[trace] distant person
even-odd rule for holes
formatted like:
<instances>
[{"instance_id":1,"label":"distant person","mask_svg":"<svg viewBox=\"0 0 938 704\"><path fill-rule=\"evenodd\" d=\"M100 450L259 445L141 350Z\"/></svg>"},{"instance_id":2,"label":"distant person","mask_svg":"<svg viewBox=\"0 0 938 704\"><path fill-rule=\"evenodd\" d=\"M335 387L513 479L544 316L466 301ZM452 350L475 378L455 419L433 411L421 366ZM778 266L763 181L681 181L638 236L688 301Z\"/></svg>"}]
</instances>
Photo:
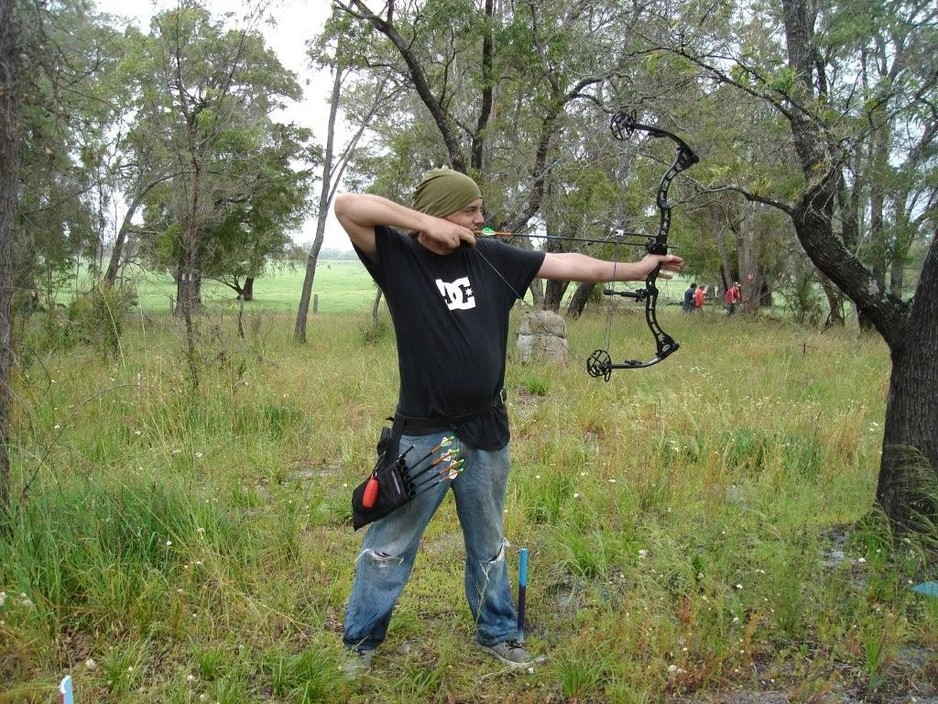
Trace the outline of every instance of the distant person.
<instances>
[{"instance_id":1,"label":"distant person","mask_svg":"<svg viewBox=\"0 0 938 704\"><path fill-rule=\"evenodd\" d=\"M702 312L706 294L706 285L701 285L696 288L693 294L694 309L698 312Z\"/></svg>"},{"instance_id":2,"label":"distant person","mask_svg":"<svg viewBox=\"0 0 938 704\"><path fill-rule=\"evenodd\" d=\"M695 291L697 287L697 283L691 283L684 293L683 298L682 308L685 313L689 313L693 311L695 306L694 299Z\"/></svg>"},{"instance_id":3,"label":"distant person","mask_svg":"<svg viewBox=\"0 0 938 704\"><path fill-rule=\"evenodd\" d=\"M734 282L734 284L727 289L725 296L726 311L728 315L733 315L736 309L736 305L739 299L740 291L738 282Z\"/></svg>"}]
</instances>

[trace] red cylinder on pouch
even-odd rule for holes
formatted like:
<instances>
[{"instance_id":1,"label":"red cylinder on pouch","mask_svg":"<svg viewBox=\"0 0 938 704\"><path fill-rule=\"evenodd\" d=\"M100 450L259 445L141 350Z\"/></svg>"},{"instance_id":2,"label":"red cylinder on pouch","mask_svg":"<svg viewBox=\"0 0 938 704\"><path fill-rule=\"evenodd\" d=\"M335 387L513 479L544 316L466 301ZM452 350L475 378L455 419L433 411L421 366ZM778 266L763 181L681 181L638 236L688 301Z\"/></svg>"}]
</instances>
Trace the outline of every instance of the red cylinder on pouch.
<instances>
[{"instance_id":1,"label":"red cylinder on pouch","mask_svg":"<svg viewBox=\"0 0 938 704\"><path fill-rule=\"evenodd\" d=\"M362 506L365 508L372 508L375 504L377 499L379 486L378 480L375 476L369 477L369 479L365 487L362 498Z\"/></svg>"}]
</instances>

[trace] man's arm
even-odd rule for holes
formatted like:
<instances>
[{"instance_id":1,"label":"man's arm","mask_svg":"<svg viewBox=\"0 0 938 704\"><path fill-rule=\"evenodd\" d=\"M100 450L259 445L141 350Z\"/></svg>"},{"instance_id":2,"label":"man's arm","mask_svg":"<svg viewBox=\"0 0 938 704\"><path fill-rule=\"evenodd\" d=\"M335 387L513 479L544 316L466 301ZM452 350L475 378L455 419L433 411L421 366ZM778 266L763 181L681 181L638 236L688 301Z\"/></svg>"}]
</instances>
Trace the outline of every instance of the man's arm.
<instances>
[{"instance_id":1,"label":"man's arm","mask_svg":"<svg viewBox=\"0 0 938 704\"><path fill-rule=\"evenodd\" d=\"M370 258L376 254L375 227L382 225L420 233L431 241L449 249L457 248L463 240L474 245L475 239L472 231L447 220L431 216L411 209L379 196L370 194L343 193L336 196L334 207L334 211L339 222L355 246Z\"/></svg>"},{"instance_id":2,"label":"man's arm","mask_svg":"<svg viewBox=\"0 0 938 704\"><path fill-rule=\"evenodd\" d=\"M683 266L683 259L674 255L647 255L638 262L613 262L601 260L577 253L547 253L537 276L544 279L595 283L613 281L644 281L657 265L661 266L660 278L667 279L671 278L670 272L680 271Z\"/></svg>"}]
</instances>

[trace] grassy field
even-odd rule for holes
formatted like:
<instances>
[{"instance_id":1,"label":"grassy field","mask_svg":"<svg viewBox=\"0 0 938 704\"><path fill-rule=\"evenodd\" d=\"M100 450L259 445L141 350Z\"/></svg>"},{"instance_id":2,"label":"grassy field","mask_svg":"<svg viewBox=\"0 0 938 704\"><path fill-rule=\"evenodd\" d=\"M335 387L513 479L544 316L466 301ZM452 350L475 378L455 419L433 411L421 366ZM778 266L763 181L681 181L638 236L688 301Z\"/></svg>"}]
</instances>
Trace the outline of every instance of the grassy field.
<instances>
[{"instance_id":1,"label":"grassy field","mask_svg":"<svg viewBox=\"0 0 938 704\"><path fill-rule=\"evenodd\" d=\"M318 262L313 292L318 298L318 311L323 314L342 313L365 310L369 308L376 294L376 287L359 260L330 260ZM305 272L305 267L283 265L266 272L255 281L254 301L246 305L248 309L259 309L268 313L297 311ZM125 270L123 284L136 292L138 307L145 313L164 313L170 310L170 301L176 297L176 284L168 274L158 274L138 269ZM232 289L215 281L205 281L203 287L203 302L210 310L237 310L238 304ZM78 277L74 287L62 298L67 298L88 289L91 284L86 277Z\"/></svg>"},{"instance_id":2,"label":"grassy field","mask_svg":"<svg viewBox=\"0 0 938 704\"><path fill-rule=\"evenodd\" d=\"M318 263L313 291L318 298L318 312L324 314L357 312L371 309L377 290L362 264L357 259L322 261ZM255 283L254 300L247 305L247 309L258 309L267 313L284 312L297 312L305 271L304 267L283 265L264 273ZM137 269L129 269L124 276L124 285L135 292L139 309L146 313L164 313L170 311L170 303L176 294L175 282L168 274L157 274ZM234 291L228 287L215 281L207 280L203 286L203 302L210 310L233 311L239 306ZM678 276L672 281L660 282L662 304L678 304L689 281ZM66 292L62 298L69 298L91 288L90 280L83 276L77 278L74 287ZM719 306L708 300L708 308L716 313ZM567 295L573 294L572 286Z\"/></svg>"},{"instance_id":3,"label":"grassy field","mask_svg":"<svg viewBox=\"0 0 938 704\"><path fill-rule=\"evenodd\" d=\"M473 626L462 592L462 538L449 498L431 524L372 676L350 685L339 674L343 609L361 539L350 527L349 493L373 465L374 443L396 395L396 360L388 323L371 326L371 287L335 263L321 272L321 315L311 318L308 345L292 343L293 313L267 302L291 296L260 279L243 341L226 305L210 306L200 324L201 385L190 392L179 325L161 313L159 282L138 283L142 310L127 317L117 352L105 358L94 346L24 350L16 384L14 479L19 500L12 529L0 541L0 703L55 701L54 684L66 673L75 677L78 702L245 702L783 702L904 701L936 695L938 603L910 591L911 583L930 577L931 537L894 542L873 506L889 360L883 344L849 330L820 334L777 322L664 310L660 319L683 349L651 370L617 373L609 383L588 378L581 362L603 340L605 320L588 316L567 327L574 357L568 365L508 363L507 383L514 441L506 518L512 574L522 545L530 550L528 644L548 660L530 671L510 672L473 648ZM651 339L640 313L618 315L610 348L629 356L651 355Z\"/></svg>"}]
</instances>

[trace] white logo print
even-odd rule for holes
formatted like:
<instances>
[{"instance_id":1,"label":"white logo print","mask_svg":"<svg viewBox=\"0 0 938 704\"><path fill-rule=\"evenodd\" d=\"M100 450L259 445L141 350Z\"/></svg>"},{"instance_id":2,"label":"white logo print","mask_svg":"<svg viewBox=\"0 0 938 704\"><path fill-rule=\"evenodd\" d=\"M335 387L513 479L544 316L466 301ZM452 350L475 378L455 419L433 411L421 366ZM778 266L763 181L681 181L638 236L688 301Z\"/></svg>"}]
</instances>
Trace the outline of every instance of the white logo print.
<instances>
[{"instance_id":1,"label":"white logo print","mask_svg":"<svg viewBox=\"0 0 938 704\"><path fill-rule=\"evenodd\" d=\"M449 310L469 310L476 306L475 300L471 285L468 277L464 277L451 282L446 282L440 279L436 279L437 286Z\"/></svg>"}]
</instances>

